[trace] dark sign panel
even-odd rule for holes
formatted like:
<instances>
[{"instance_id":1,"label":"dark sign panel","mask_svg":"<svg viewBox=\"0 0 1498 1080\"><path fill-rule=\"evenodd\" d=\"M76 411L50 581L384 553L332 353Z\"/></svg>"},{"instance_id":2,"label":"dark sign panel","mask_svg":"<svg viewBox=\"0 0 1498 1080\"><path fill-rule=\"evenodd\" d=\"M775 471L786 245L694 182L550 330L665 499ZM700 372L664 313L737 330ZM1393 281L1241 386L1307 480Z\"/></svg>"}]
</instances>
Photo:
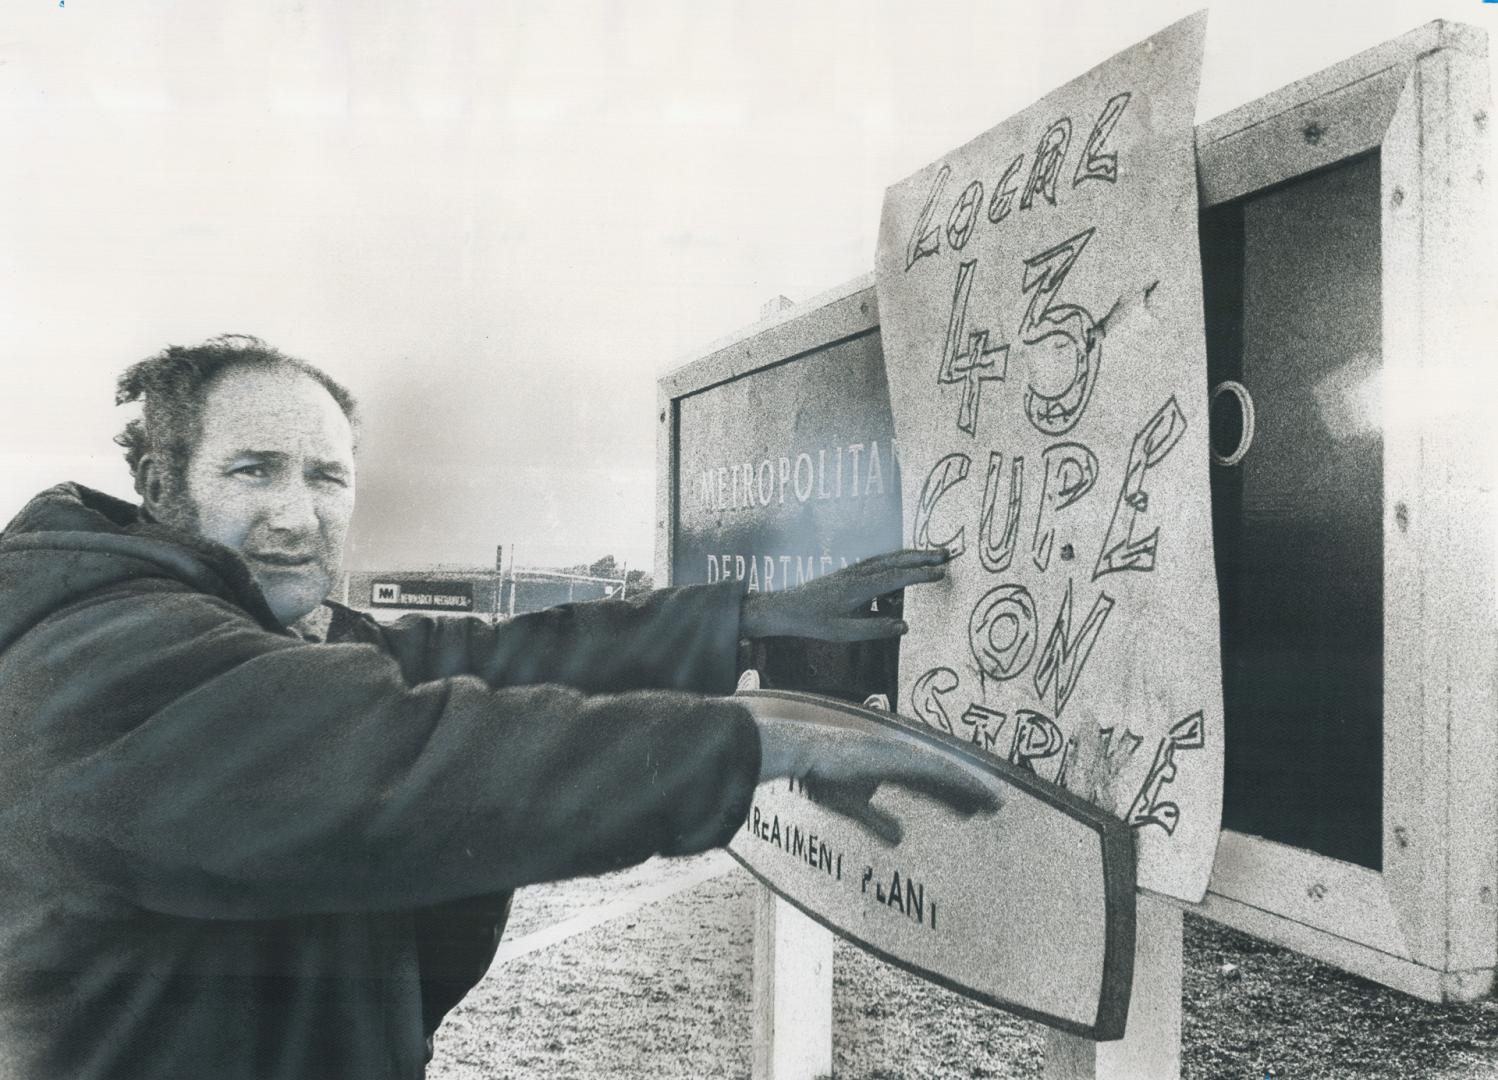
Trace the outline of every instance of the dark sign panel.
<instances>
[{"instance_id":1,"label":"dark sign panel","mask_svg":"<svg viewBox=\"0 0 1498 1080\"><path fill-rule=\"evenodd\" d=\"M739 579L752 591L780 591L901 545L898 462L878 332L872 329L689 395L678 401L673 584ZM753 661L767 686L813 690L848 698L895 691L895 645L887 642L845 647L798 642L762 646Z\"/></svg>"},{"instance_id":2,"label":"dark sign panel","mask_svg":"<svg viewBox=\"0 0 1498 1080\"><path fill-rule=\"evenodd\" d=\"M1221 395L1214 420L1219 464L1213 469L1215 542L1221 592L1226 728L1225 826L1378 870L1382 862L1384 606L1383 444L1377 388L1380 369L1379 158L1369 156L1202 213L1210 379L1239 381L1256 400L1256 423L1244 424L1242 407Z\"/></svg>"},{"instance_id":3,"label":"dark sign panel","mask_svg":"<svg viewBox=\"0 0 1498 1080\"><path fill-rule=\"evenodd\" d=\"M892 424L877 332L871 332L682 399L679 413L678 512L673 581L680 583L747 577L750 589L772 591L791 587L868 556L889 550L899 544L899 487Z\"/></svg>"},{"instance_id":4,"label":"dark sign panel","mask_svg":"<svg viewBox=\"0 0 1498 1080\"><path fill-rule=\"evenodd\" d=\"M371 583L369 601L371 607L469 612L474 608L473 586L469 582L406 579L402 580L376 580Z\"/></svg>"}]
</instances>

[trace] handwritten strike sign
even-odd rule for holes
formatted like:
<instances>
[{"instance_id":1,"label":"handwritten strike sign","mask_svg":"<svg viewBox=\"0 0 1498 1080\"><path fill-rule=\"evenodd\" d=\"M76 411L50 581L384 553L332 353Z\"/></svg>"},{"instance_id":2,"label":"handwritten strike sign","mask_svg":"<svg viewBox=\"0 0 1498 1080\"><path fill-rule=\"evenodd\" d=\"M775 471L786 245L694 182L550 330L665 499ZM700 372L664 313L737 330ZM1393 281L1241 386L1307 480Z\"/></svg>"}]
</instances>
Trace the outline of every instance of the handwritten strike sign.
<instances>
[{"instance_id":1,"label":"handwritten strike sign","mask_svg":"<svg viewBox=\"0 0 1498 1080\"><path fill-rule=\"evenodd\" d=\"M1202 12L1129 49L889 190L883 208L876 281L894 421L901 449L905 536L915 547L948 547L958 553L945 585L908 591L904 610L912 630L902 647L900 712L970 741L1119 815L1135 828L1141 886L1196 902L1205 892L1220 825L1223 746L1218 612L1210 529L1206 384L1193 135L1205 23Z\"/></svg>"}]
</instances>

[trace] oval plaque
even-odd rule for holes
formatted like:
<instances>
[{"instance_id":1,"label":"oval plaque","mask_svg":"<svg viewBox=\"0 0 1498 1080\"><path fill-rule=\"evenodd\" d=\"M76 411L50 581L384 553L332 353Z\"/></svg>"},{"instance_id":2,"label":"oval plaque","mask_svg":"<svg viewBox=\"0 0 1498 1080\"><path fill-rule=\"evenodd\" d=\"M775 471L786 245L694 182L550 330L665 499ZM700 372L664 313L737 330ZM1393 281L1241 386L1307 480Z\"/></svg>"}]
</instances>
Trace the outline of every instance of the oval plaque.
<instances>
[{"instance_id":1,"label":"oval plaque","mask_svg":"<svg viewBox=\"0 0 1498 1080\"><path fill-rule=\"evenodd\" d=\"M795 781L777 780L760 785L747 819L729 846L730 852L772 890L813 918L887 961L977 1000L1097 1041L1122 1037L1127 1013L1134 953L1135 869L1132 831L1125 823L1021 768L990 757L950 736L837 700L790 692L748 691L735 696L756 714L837 728L842 737L895 740L911 755L936 756L944 767L980 780L1003 801L997 814L963 817L929 798L889 784L876 791L872 805L898 817L905 833L899 844L888 847L858 825L812 801Z\"/></svg>"}]
</instances>

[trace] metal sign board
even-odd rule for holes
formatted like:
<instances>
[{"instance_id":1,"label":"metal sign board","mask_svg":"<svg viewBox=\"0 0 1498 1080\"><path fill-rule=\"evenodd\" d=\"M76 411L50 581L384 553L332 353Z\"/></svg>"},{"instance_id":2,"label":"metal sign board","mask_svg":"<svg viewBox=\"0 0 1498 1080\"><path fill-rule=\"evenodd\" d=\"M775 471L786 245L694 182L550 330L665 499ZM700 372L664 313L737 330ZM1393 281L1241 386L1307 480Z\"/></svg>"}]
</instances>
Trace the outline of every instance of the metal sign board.
<instances>
[{"instance_id":1,"label":"metal sign board","mask_svg":"<svg viewBox=\"0 0 1498 1080\"><path fill-rule=\"evenodd\" d=\"M1206 18L1200 13L1127 50L899 184L885 198L876 276L891 404L902 454L905 539L914 547L946 546L958 552L946 582L907 595L898 708L941 730L953 732L1124 818L1138 833L1140 885L1193 902L1205 894L1220 829L1223 749L1218 609L1212 551L1206 380L1193 128Z\"/></svg>"},{"instance_id":2,"label":"metal sign board","mask_svg":"<svg viewBox=\"0 0 1498 1080\"><path fill-rule=\"evenodd\" d=\"M420 580L376 581L370 583L370 607L455 611L468 612L473 610L473 585L467 582Z\"/></svg>"},{"instance_id":3,"label":"metal sign board","mask_svg":"<svg viewBox=\"0 0 1498 1080\"><path fill-rule=\"evenodd\" d=\"M1121 1038L1127 1015L1134 951L1134 859L1132 831L1123 822L1070 793L1040 781L1033 773L980 753L970 743L842 702L795 693L752 691L735 696L757 715L827 726L843 736L896 740L910 755L931 755L987 785L1003 802L996 815L963 817L928 799L887 784L874 794L873 805L899 817L905 832L899 844L889 848L853 823L813 802L794 781L767 781L756 793L748 818L729 846L730 852L769 887L808 915L889 961L982 1002L1097 1040Z\"/></svg>"},{"instance_id":4,"label":"metal sign board","mask_svg":"<svg viewBox=\"0 0 1498 1080\"><path fill-rule=\"evenodd\" d=\"M1427 1000L1469 1000L1491 993L1498 954L1498 730L1495 668L1493 418L1489 396L1469 390L1490 376L1490 334L1469 283L1490 279L1492 197L1484 178L1490 110L1488 45L1483 31L1442 20L1363 52L1203 125L1196 133L1212 379L1237 380L1256 407L1256 425L1235 422L1217 445L1215 534L1223 591L1227 770L1222 837L1203 914Z\"/></svg>"},{"instance_id":5,"label":"metal sign board","mask_svg":"<svg viewBox=\"0 0 1498 1080\"><path fill-rule=\"evenodd\" d=\"M899 538L899 482L878 332L868 332L797 359L749 374L684 398L679 405L677 528L672 583L743 579L752 591L779 591L897 546Z\"/></svg>"},{"instance_id":6,"label":"metal sign board","mask_svg":"<svg viewBox=\"0 0 1498 1080\"><path fill-rule=\"evenodd\" d=\"M741 578L749 591L778 591L900 546L900 483L872 287L865 287L729 348L733 378L712 378L674 400L676 451L673 471L671 583L686 584ZM782 639L757 643L752 663L771 685L860 700L872 692L895 694L896 645L892 642L832 643ZM741 349L759 365L749 370L737 353Z\"/></svg>"}]
</instances>

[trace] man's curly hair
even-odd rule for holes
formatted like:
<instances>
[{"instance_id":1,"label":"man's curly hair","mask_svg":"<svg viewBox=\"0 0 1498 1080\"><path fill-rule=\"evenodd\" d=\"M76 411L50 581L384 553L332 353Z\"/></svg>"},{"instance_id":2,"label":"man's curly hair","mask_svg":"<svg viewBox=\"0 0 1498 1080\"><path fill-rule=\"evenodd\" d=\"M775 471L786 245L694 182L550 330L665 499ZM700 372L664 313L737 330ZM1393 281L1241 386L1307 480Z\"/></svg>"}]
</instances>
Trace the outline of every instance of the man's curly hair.
<instances>
[{"instance_id":1,"label":"man's curly hair","mask_svg":"<svg viewBox=\"0 0 1498 1080\"><path fill-rule=\"evenodd\" d=\"M145 473L140 464L149 454L163 464L172 485L182 485L189 459L200 433L201 411L211 384L224 372L237 368L288 368L314 379L332 396L352 425L357 423L357 405L349 390L309 363L287 355L252 335L224 334L192 347L171 345L155 355L130 366L117 380L116 405L141 401L143 415L129 421L114 441L123 448L138 493L144 494Z\"/></svg>"}]
</instances>

